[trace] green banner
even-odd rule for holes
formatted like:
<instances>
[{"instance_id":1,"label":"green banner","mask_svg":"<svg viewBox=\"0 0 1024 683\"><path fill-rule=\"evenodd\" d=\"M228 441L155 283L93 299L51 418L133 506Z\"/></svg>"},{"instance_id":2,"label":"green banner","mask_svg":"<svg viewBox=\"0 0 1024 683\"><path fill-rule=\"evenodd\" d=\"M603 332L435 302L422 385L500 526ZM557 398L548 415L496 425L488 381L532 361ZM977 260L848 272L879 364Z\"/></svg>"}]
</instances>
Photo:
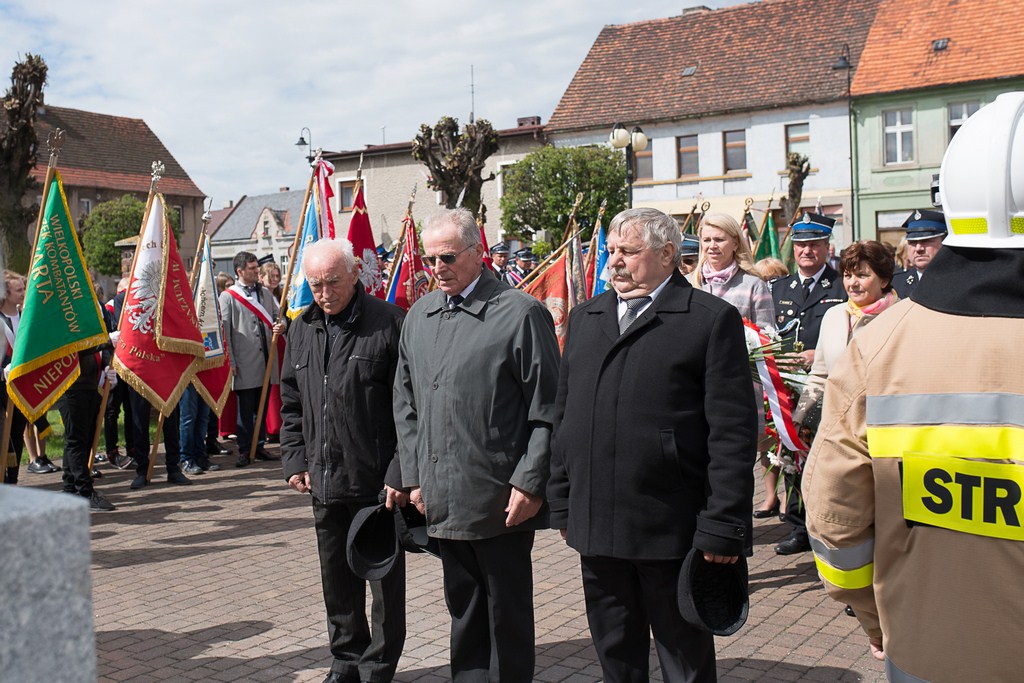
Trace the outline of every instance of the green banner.
<instances>
[{"instance_id":1,"label":"green banner","mask_svg":"<svg viewBox=\"0 0 1024 683\"><path fill-rule=\"evenodd\" d=\"M108 342L108 335L68 208L59 173L55 173L47 193L42 223L27 280L25 300L14 347L7 392L26 416L33 421L43 414L79 375L77 352Z\"/></svg>"},{"instance_id":2,"label":"green banner","mask_svg":"<svg viewBox=\"0 0 1024 683\"><path fill-rule=\"evenodd\" d=\"M780 254L778 241L778 237L770 211L768 211L765 227L756 246L756 250L754 256L755 261L770 257L775 258L780 258Z\"/></svg>"}]
</instances>

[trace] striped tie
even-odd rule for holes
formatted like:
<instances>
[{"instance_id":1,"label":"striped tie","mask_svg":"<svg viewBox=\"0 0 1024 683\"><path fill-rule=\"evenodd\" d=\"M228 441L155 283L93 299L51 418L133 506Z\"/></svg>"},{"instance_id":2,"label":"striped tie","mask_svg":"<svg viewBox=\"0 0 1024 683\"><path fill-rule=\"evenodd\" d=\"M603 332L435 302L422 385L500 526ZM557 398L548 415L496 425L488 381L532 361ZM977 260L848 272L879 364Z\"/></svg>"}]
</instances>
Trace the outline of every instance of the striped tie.
<instances>
[{"instance_id":1,"label":"striped tie","mask_svg":"<svg viewBox=\"0 0 1024 683\"><path fill-rule=\"evenodd\" d=\"M640 309L653 299L649 296L645 296L625 301L627 309L619 322L620 335L625 333L635 320L639 314Z\"/></svg>"}]
</instances>

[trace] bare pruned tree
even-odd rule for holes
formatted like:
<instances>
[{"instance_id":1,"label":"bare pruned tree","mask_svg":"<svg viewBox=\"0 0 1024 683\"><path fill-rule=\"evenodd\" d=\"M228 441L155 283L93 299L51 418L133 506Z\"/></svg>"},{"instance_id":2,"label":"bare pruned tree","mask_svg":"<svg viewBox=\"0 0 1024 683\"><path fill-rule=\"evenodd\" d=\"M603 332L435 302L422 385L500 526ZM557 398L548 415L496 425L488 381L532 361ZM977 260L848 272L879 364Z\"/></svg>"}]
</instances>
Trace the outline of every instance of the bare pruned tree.
<instances>
[{"instance_id":1,"label":"bare pruned tree","mask_svg":"<svg viewBox=\"0 0 1024 683\"><path fill-rule=\"evenodd\" d=\"M489 122L482 119L464 126L460 132L458 120L444 115L433 128L426 124L421 125L419 134L413 140L412 154L415 159L425 164L429 172L428 187L444 193L446 208L456 208L461 197L463 207L476 214L480 205L481 190L484 183L494 179L495 175L491 173L485 179L482 175L486 159L498 149L498 135Z\"/></svg>"},{"instance_id":2,"label":"bare pruned tree","mask_svg":"<svg viewBox=\"0 0 1024 683\"><path fill-rule=\"evenodd\" d=\"M810 164L807 156L792 152L787 155L788 192L786 197L781 199L780 203L783 213L783 218L787 224L792 222L793 216L799 208L801 202L804 182L809 174L810 170Z\"/></svg>"}]
</instances>

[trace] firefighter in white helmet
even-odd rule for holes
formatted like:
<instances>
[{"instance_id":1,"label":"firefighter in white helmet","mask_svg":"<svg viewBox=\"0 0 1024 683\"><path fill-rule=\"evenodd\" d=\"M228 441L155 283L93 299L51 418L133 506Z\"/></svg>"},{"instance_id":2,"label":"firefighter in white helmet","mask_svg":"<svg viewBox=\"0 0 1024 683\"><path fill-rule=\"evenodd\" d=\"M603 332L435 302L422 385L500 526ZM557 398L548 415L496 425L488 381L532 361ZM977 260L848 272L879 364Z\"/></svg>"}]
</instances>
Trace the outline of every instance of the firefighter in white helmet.
<instances>
[{"instance_id":1,"label":"firefighter in white helmet","mask_svg":"<svg viewBox=\"0 0 1024 683\"><path fill-rule=\"evenodd\" d=\"M807 524L818 570L831 597L854 608L876 658L883 659L890 682L1024 681L1021 652L1024 623L1024 116L1024 92L1005 93L966 121L951 142L941 166L939 189L949 233L911 299L895 304L852 341L827 383L821 426L810 455L804 478Z\"/></svg>"}]
</instances>

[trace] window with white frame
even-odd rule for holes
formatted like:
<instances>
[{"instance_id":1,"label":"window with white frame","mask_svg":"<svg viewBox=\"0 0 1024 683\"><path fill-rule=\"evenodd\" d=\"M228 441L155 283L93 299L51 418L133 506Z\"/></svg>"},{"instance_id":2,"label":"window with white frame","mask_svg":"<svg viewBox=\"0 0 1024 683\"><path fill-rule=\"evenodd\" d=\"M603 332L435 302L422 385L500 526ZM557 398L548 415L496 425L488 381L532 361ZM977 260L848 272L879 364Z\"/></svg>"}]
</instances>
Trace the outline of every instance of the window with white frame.
<instances>
[{"instance_id":1,"label":"window with white frame","mask_svg":"<svg viewBox=\"0 0 1024 683\"><path fill-rule=\"evenodd\" d=\"M951 140L960 127L968 118L979 110L981 105L979 101L967 101L948 104L949 140Z\"/></svg>"},{"instance_id":2,"label":"window with white frame","mask_svg":"<svg viewBox=\"0 0 1024 683\"><path fill-rule=\"evenodd\" d=\"M515 161L505 161L503 162L499 162L497 166L498 170L496 176L497 185L496 186L497 197L500 199L504 194L504 171L515 164Z\"/></svg>"},{"instance_id":3,"label":"window with white frame","mask_svg":"<svg viewBox=\"0 0 1024 683\"><path fill-rule=\"evenodd\" d=\"M653 152L650 146L642 151L634 151L635 167L635 180L653 180Z\"/></svg>"},{"instance_id":4,"label":"window with white frame","mask_svg":"<svg viewBox=\"0 0 1024 683\"><path fill-rule=\"evenodd\" d=\"M914 161L914 131L912 117L912 109L906 109L892 110L883 112L884 132L884 165L897 164L910 162Z\"/></svg>"}]
</instances>

